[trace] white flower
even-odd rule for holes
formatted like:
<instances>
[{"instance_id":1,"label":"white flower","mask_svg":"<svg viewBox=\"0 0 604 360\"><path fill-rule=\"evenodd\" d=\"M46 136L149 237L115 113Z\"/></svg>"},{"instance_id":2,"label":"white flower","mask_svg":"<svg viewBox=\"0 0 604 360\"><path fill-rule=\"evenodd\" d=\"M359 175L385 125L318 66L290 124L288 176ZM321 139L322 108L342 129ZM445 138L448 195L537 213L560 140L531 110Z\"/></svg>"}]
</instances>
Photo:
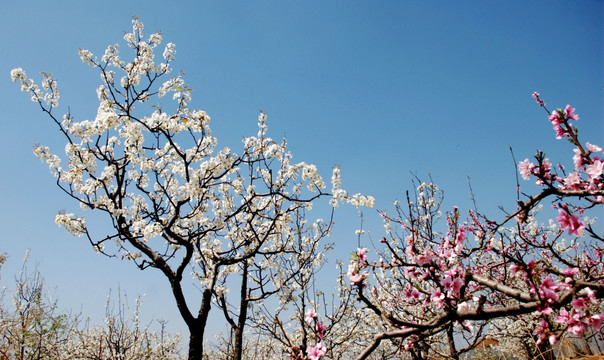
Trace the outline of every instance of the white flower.
<instances>
[{"instance_id":1,"label":"white flower","mask_svg":"<svg viewBox=\"0 0 604 360\"><path fill-rule=\"evenodd\" d=\"M90 66L95 66L93 58L93 54L88 50L86 49L82 49L78 51L78 52L83 63L85 63L89 65Z\"/></svg>"},{"instance_id":2,"label":"white flower","mask_svg":"<svg viewBox=\"0 0 604 360\"><path fill-rule=\"evenodd\" d=\"M76 217L71 213L67 214L63 212L61 212L56 215L55 222L58 225L66 228L68 232L75 236L82 236L86 229L85 221L83 217Z\"/></svg>"},{"instance_id":3,"label":"white flower","mask_svg":"<svg viewBox=\"0 0 604 360\"><path fill-rule=\"evenodd\" d=\"M25 76L25 72L21 69L23 68L16 68L11 70L11 78L13 82L16 82L17 79L24 79L26 75Z\"/></svg>"},{"instance_id":4,"label":"white flower","mask_svg":"<svg viewBox=\"0 0 604 360\"><path fill-rule=\"evenodd\" d=\"M175 45L172 43L168 43L165 48L164 52L163 53L163 58L168 62L173 61L175 56Z\"/></svg>"}]
</instances>

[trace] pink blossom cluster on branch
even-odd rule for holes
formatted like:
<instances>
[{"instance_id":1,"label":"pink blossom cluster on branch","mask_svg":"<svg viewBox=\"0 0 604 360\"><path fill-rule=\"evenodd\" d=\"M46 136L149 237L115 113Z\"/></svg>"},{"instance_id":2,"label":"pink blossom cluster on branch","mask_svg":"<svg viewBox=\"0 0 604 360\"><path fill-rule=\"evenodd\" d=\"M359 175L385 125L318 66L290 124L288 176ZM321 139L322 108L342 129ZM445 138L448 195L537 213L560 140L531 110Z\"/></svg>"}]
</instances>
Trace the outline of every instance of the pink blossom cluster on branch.
<instances>
[{"instance_id":1,"label":"pink blossom cluster on branch","mask_svg":"<svg viewBox=\"0 0 604 360\"><path fill-rule=\"evenodd\" d=\"M483 339L493 319L512 317L535 318L537 322L532 332L538 345L546 342L552 346L565 333L583 336L601 331L604 315L602 300L604 294L603 239L592 227L594 220L588 217L589 211L604 204L604 177L602 173L602 150L599 146L579 141L577 129L569 123L580 119L573 108L568 105L548 115L558 138L567 138L574 146L574 170L568 174L562 165L554 165L539 151L535 156L535 162L525 160L519 163L518 170L525 180L533 179L542 189L537 195L518 201L518 209L498 221L494 221L472 209L464 219L456 206L446 214L446 227L440 228L442 193L433 183L421 183L415 190L414 196L407 195L407 207L395 202L396 216L381 212L387 233L381 242L384 247L375 250L381 258L377 261L367 260L366 249L359 249L352 256L348 274L351 285L357 289L359 299L368 312L378 315L386 330L377 333L357 359L365 359L377 349L384 340L399 341L399 350L417 356L449 356L455 358L470 351ZM541 201L550 197L558 216L547 224L540 222ZM536 92L534 97L539 105L548 110Z\"/></svg>"},{"instance_id":2,"label":"pink blossom cluster on branch","mask_svg":"<svg viewBox=\"0 0 604 360\"><path fill-rule=\"evenodd\" d=\"M327 349L324 342L325 334L327 329L327 325L319 319L319 315L313 307L305 313L304 320L306 325L310 327L310 331L314 340L314 345L310 345L304 338L305 346L292 346L288 357L295 360L319 360L325 357L327 352ZM303 350L306 346L306 351Z\"/></svg>"},{"instance_id":3,"label":"pink blossom cluster on branch","mask_svg":"<svg viewBox=\"0 0 604 360\"><path fill-rule=\"evenodd\" d=\"M315 345L309 347L307 350L308 360L318 360L324 357L326 353L326 348L323 342L326 326L323 322L321 322L317 314L314 309L310 309L307 313L305 319L309 325L311 325L313 329L315 334L319 341L315 343Z\"/></svg>"}]
</instances>

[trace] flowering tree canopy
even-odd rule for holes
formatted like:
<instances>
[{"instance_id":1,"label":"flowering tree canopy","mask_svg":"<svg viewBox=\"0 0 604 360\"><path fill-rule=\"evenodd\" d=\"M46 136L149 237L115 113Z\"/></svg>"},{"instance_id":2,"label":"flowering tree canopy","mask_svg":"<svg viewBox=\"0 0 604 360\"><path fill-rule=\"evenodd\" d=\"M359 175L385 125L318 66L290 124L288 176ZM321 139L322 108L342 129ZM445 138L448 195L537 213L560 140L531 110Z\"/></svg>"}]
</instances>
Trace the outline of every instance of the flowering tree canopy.
<instances>
[{"instance_id":1,"label":"flowering tree canopy","mask_svg":"<svg viewBox=\"0 0 604 360\"><path fill-rule=\"evenodd\" d=\"M141 270L150 267L160 270L169 282L180 313L190 331L189 359L201 359L203 352L203 336L213 297L222 308L228 321L241 330L247 318L243 312L237 325L231 318L233 309L225 302L227 276L243 274L241 300L262 299L283 289L301 266L281 267L282 262L307 264L309 256L316 256L316 237L304 235L293 241L299 233L295 223L303 210L311 209L314 201L328 195L325 184L314 165L293 161L284 141L279 143L267 137L266 114L259 114L257 135L244 138L242 151L239 155L227 148L218 149L210 127L210 117L203 111L190 108L192 89L185 83L181 74L169 78L175 54L175 44L167 43L159 61L154 53L163 41L160 32L144 38L143 24L135 17L132 31L125 34L124 39L135 58L128 62L122 59L118 44L109 46L100 59L87 50L79 50L81 60L99 72L102 84L97 89L99 104L94 120L76 121L72 113L56 116L59 97L57 82L53 75L44 73L40 87L19 68L12 70L11 76L59 127L66 141L65 152L68 161L63 161L46 146L37 145L33 152L48 164L60 188L79 203L82 209L106 214L111 223L111 231L104 237L93 236L83 218L63 211L56 216L56 222L74 235L86 237L98 252L134 262ZM337 168L333 175L332 206L341 201L350 201L357 205L372 205L373 199L362 196L349 197L340 187L339 172ZM201 288L201 302L196 311L183 292L182 281L189 272ZM328 233L330 222L317 221L305 222L305 231L322 236ZM167 104L159 101L168 97Z\"/></svg>"},{"instance_id":2,"label":"flowering tree canopy","mask_svg":"<svg viewBox=\"0 0 604 360\"><path fill-rule=\"evenodd\" d=\"M330 303L312 291L313 275L324 262L325 248L319 242L331 232L333 210L342 202L371 207L375 202L370 196L350 195L341 188L340 168L333 169L330 192L315 165L294 161L285 141L277 142L267 136L267 116L260 112L257 135L244 138L240 153L219 146L206 112L189 107L193 93L180 74L171 76L176 47L169 42L156 60L155 52L163 42L160 32L144 37L142 23L135 17L132 30L123 37L134 58L124 61L118 44L109 46L99 59L86 49L78 51L83 62L99 72L101 83L96 92L99 104L94 120L77 121L70 112L57 116L60 97L56 78L44 72L39 86L20 67L11 71L11 77L60 129L66 146L63 160L44 145L36 145L33 153L47 163L60 189L85 210L104 215L110 224L105 236L94 235L84 217L60 211L55 222L75 236L86 238L97 252L132 262L140 269L157 268L169 282L177 307L190 332L188 359L201 359L204 355L204 334L211 307L219 308L232 333L227 349L219 349L226 358L243 359L243 328L252 324L253 333L265 340L266 356L301 359L343 358L444 357L457 359L483 342L485 335L518 320L528 324L538 347L553 346L563 335L587 336L600 333L604 322L604 254L603 239L591 215L604 204L604 157L600 146L580 141L574 123L580 118L570 106L550 112L537 92L532 96L547 111L557 139L567 138L573 146L573 168L569 171L562 165L554 166L542 151L516 165L523 180L534 180L541 190L532 196L517 192L517 209L496 220L472 209L465 215L456 207L442 214L442 191L432 183L417 182L414 194L407 194L406 203L395 203L395 213L380 212L386 231L374 260L369 249L358 246L346 272L352 288L342 288L346 276L341 272L339 298ZM330 198L330 220L309 220L306 215L320 198ZM187 298L182 284L187 278L200 288L200 299ZM543 202L551 199L555 213L554 219L544 223ZM80 343L94 342L97 336L80 332ZM173 354L177 340L168 338L166 354ZM294 328L283 326L288 316ZM148 337L149 344L164 341ZM359 302L351 300L355 291Z\"/></svg>"},{"instance_id":3,"label":"flowering tree canopy","mask_svg":"<svg viewBox=\"0 0 604 360\"><path fill-rule=\"evenodd\" d=\"M604 183L602 149L597 145L579 142L578 132L572 123L580 118L573 107L569 106L548 113L558 139L567 138L574 147L574 168L568 172L562 164L554 167L542 152L538 152L533 161L526 159L517 165L524 180L533 180L542 188L538 194L521 198L518 186L518 209L496 222L472 209L464 219L457 207L445 213L446 226L441 233L436 223L443 215L441 211L442 193L433 183L419 183L413 196L407 195L407 205L395 203L395 216L382 212L387 235L383 238L378 260L369 261L366 248L360 248L353 254L348 273L350 282L357 290L359 299L370 312L379 316L386 331L378 332L357 359L366 359L385 339L400 341L400 350L419 358L437 356L456 358L477 346L483 339L493 319L524 319L533 325L532 332L538 346L552 346L563 335L583 336L600 333L604 322L603 296L604 292L603 238L594 227L595 218L586 217L592 209L601 209L604 202ZM550 197L558 217L548 223L540 223L541 202ZM536 92L533 97L544 108L544 103Z\"/></svg>"}]
</instances>

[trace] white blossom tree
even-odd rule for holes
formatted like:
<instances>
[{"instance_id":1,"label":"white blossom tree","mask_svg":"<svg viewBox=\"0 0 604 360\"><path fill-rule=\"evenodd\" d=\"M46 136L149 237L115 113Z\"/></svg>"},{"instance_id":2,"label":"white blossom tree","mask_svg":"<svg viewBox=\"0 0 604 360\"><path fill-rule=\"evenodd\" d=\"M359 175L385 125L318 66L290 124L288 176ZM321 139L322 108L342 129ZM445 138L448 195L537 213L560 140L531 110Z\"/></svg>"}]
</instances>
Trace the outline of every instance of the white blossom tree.
<instances>
[{"instance_id":1,"label":"white blossom tree","mask_svg":"<svg viewBox=\"0 0 604 360\"><path fill-rule=\"evenodd\" d=\"M179 352L180 334L172 335L167 333L165 329L166 321L159 319L160 329L156 330L151 329L151 324L141 324L140 315L142 301L140 297L136 299L136 306L130 318L126 317L130 307L125 303L127 297L118 291L117 304L111 300L111 294L107 297L106 314L103 324L91 325L87 322L83 328L79 326L73 329L70 337L61 347L61 360L151 360L155 359L176 360L182 359Z\"/></svg>"},{"instance_id":2,"label":"white blossom tree","mask_svg":"<svg viewBox=\"0 0 604 360\"><path fill-rule=\"evenodd\" d=\"M79 203L82 209L105 214L110 223L108 235L99 237L92 234L83 217L64 212L57 214L56 222L74 235L87 238L97 252L131 261L142 270L151 267L159 270L169 282L176 305L190 332L189 359L202 359L204 334L213 298L220 303L230 324L241 333L246 321L245 306L238 308L242 313L234 316L232 307L224 302L228 292L227 277L240 277L243 290L249 280L261 287L271 284L273 290L261 291L263 298L281 290L292 277L279 271L279 262L297 258L299 249L295 247L296 227L292 226L300 209L310 209L317 199L328 196L325 185L315 166L304 162L294 163L284 141L278 143L267 137L266 115L262 112L258 119L258 134L244 139L242 152L238 155L228 148L218 149L210 128L210 118L203 110L190 109L191 89L180 75L169 77L175 53L175 44L167 43L159 61L153 52L163 42L160 32L144 38L143 24L135 17L132 31L125 34L124 39L135 57L128 62L122 59L118 44L108 47L100 60L87 50L79 50L82 61L100 72L101 84L97 90L99 106L94 120L76 121L72 113L57 116L59 95L56 78L44 72L40 88L21 68L12 70L11 76L58 126L66 141L65 152L68 161L63 161L46 146L38 146L33 150L39 158L47 162L61 190ZM335 177L331 205L345 200L357 205L372 205L373 198L358 195L350 197L339 186L339 177ZM201 300L186 298L182 284L188 273L201 289ZM309 223L321 228L330 227L329 223L314 221ZM167 104L160 103L160 98L173 100Z\"/></svg>"},{"instance_id":3,"label":"white blossom tree","mask_svg":"<svg viewBox=\"0 0 604 360\"><path fill-rule=\"evenodd\" d=\"M156 331L151 328L151 324L143 325L140 320L141 298L137 298L135 311L127 319L128 308L125 295L119 292L117 308L108 295L104 323L91 325L89 320L82 326L81 315L60 310L57 300L50 296L47 285L37 267L32 271L28 266L29 250L25 257L21 270L15 280L14 288L5 285L0 294L0 360L35 360L46 359L69 360L128 360L183 359L179 352L180 342L180 334L172 335L165 330L166 321L160 320L160 328Z\"/></svg>"}]
</instances>

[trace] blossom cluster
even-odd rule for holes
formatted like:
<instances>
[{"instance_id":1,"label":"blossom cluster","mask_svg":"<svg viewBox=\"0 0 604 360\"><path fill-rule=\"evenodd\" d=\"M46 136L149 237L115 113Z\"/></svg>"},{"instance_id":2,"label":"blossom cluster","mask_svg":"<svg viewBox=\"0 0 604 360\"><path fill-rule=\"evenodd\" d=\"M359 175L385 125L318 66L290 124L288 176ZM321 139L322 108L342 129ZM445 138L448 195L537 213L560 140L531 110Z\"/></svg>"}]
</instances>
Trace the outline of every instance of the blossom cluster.
<instances>
[{"instance_id":1,"label":"blossom cluster","mask_svg":"<svg viewBox=\"0 0 604 360\"><path fill-rule=\"evenodd\" d=\"M582 194L590 202L591 206L604 203L604 197L601 192L604 188L604 154L601 147L588 142L582 144L578 138L577 133L568 120L578 121L579 117L572 106L568 105L563 109L559 109L549 114L548 119L553 123L557 138L567 137L574 146L573 154L574 171L566 173L563 166L556 167L562 170L559 174L549 160L540 151L535 155L536 163L531 161L527 158L518 164L519 172L524 180L535 179L536 184L546 188L555 189L558 194ZM578 215L572 212L583 213L580 208L572 209L566 204L560 204L559 207L557 220L562 229L568 229L569 235L580 236L581 231L585 229L585 225L580 220ZM538 102L542 101L537 96Z\"/></svg>"},{"instance_id":2,"label":"blossom cluster","mask_svg":"<svg viewBox=\"0 0 604 360\"><path fill-rule=\"evenodd\" d=\"M348 272L350 284L357 289L360 301L372 312L380 317L385 330L358 358L363 360L373 352L384 336L401 338L404 351L420 352L427 357L445 353L455 357L470 350L447 336L464 338L470 344L479 341L494 320L522 316L533 327L527 335L542 343L553 344L566 333L577 336L601 332L604 316L601 299L603 292L602 274L604 270L602 240L592 227L593 220L586 216L589 210L604 203L604 177L602 171L602 149L596 145L580 142L576 130L570 123L580 118L569 105L548 115L558 138L567 137L574 146L574 171L567 173L561 165L554 166L540 151L535 157L536 161L524 160L519 163L518 170L525 180L533 179L543 189L541 193L518 203L518 209L499 221L494 221L475 211L469 211L465 220L456 206L448 212L444 229L436 226L441 214L442 193L435 185L422 183L415 190L415 197L409 197L405 208L395 201L395 217L381 211L387 233L376 251L380 260L368 261L365 248L353 253ZM553 207L558 213L547 225L539 222L540 202L549 196L555 196ZM534 96L540 106L546 107L536 92ZM570 242L563 237L565 233L574 237Z\"/></svg>"},{"instance_id":3,"label":"blossom cluster","mask_svg":"<svg viewBox=\"0 0 604 360\"><path fill-rule=\"evenodd\" d=\"M307 313L305 319L309 325L313 326L313 329L319 341L314 345L309 347L307 350L308 360L318 360L324 357L326 353L326 348L323 342L326 327L324 323L319 320L318 315L314 309L310 309Z\"/></svg>"},{"instance_id":4,"label":"blossom cluster","mask_svg":"<svg viewBox=\"0 0 604 360\"><path fill-rule=\"evenodd\" d=\"M367 248L360 248L352 255L350 264L349 264L347 273L349 280L352 285L356 285L361 283L368 276L367 272L361 272L368 266L367 261L367 256L366 254L368 250Z\"/></svg>"}]
</instances>

